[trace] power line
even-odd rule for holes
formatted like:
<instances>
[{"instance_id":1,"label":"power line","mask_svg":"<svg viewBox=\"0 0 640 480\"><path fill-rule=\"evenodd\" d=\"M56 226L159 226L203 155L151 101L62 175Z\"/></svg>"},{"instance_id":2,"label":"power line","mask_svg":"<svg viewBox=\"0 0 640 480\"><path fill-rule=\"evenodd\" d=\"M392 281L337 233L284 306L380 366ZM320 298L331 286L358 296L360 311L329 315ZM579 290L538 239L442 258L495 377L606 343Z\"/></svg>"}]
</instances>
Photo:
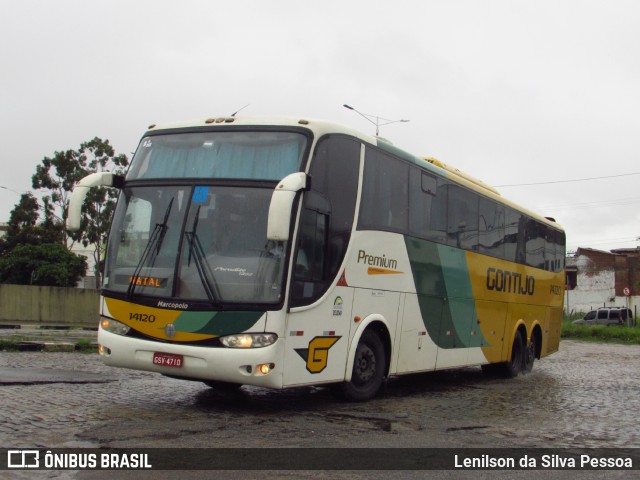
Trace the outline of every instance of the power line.
<instances>
[{"instance_id":1,"label":"power line","mask_svg":"<svg viewBox=\"0 0 640 480\"><path fill-rule=\"evenodd\" d=\"M538 206L536 208L537 210L546 211L552 210L553 211L569 209L589 208L596 207L621 206L632 206L640 203L640 198L623 198L620 199L608 201L581 203L558 205L548 204L550 205Z\"/></svg>"},{"instance_id":2,"label":"power line","mask_svg":"<svg viewBox=\"0 0 640 480\"><path fill-rule=\"evenodd\" d=\"M578 179L564 180L541 182L520 184L498 185L493 187L497 188L513 187L526 186L545 185L550 184L567 183L587 181L606 179L623 177L628 176L640 175L640 171L636 173L631 173L615 175L588 178Z\"/></svg>"}]
</instances>

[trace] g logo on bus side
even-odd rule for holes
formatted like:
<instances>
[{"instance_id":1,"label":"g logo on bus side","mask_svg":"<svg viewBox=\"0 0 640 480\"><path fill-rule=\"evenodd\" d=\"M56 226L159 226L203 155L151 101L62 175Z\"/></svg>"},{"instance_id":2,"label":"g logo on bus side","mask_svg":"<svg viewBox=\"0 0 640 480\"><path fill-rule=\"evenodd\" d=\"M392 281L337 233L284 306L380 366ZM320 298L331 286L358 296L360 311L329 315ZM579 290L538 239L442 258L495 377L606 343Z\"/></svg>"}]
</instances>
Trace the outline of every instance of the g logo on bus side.
<instances>
[{"instance_id":1,"label":"g logo on bus side","mask_svg":"<svg viewBox=\"0 0 640 480\"><path fill-rule=\"evenodd\" d=\"M329 351L331 348L341 337L331 336L319 336L313 338L309 343L309 349L295 349L302 359L306 361L306 369L312 374L317 374L322 372L327 367Z\"/></svg>"}]
</instances>

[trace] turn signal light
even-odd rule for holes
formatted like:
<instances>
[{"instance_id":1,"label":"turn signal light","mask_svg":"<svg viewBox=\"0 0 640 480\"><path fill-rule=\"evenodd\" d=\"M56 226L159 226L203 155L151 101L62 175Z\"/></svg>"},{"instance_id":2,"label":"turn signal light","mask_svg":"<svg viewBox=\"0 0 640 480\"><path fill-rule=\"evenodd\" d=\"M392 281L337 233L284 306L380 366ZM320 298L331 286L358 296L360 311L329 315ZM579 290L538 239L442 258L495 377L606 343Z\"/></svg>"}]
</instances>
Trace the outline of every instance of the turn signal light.
<instances>
[{"instance_id":1,"label":"turn signal light","mask_svg":"<svg viewBox=\"0 0 640 480\"><path fill-rule=\"evenodd\" d=\"M269 374L275 367L275 364L271 363L269 364L261 364L257 366L257 370L260 374L265 375Z\"/></svg>"}]
</instances>

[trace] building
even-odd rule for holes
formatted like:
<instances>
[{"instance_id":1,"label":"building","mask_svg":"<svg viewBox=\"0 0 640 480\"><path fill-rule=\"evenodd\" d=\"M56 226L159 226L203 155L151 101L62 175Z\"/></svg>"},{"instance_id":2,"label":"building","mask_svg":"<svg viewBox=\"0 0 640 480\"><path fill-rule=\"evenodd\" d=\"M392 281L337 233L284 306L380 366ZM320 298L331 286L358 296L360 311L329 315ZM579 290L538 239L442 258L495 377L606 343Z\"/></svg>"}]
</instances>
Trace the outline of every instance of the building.
<instances>
[{"instance_id":1,"label":"building","mask_svg":"<svg viewBox=\"0 0 640 480\"><path fill-rule=\"evenodd\" d=\"M630 308L634 313L634 319L640 302L640 250L636 248L632 249L616 249L609 252L586 248L578 248L575 255L566 258L566 276L565 309L568 314L575 312L585 312L602 306L622 306Z\"/></svg>"}]
</instances>

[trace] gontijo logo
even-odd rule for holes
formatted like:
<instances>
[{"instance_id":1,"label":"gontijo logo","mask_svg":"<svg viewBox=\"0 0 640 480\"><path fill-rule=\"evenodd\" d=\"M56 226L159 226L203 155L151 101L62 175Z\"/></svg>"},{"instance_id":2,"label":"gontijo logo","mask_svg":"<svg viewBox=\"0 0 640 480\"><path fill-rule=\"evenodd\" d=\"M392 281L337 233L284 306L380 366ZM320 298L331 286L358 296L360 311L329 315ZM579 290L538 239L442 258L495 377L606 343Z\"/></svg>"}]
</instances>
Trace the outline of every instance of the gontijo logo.
<instances>
[{"instance_id":1,"label":"gontijo logo","mask_svg":"<svg viewBox=\"0 0 640 480\"><path fill-rule=\"evenodd\" d=\"M326 368L328 363L329 351L334 344L342 337L339 336L317 336L310 341L307 349L295 349L296 353L306 362L307 371L312 374L320 373Z\"/></svg>"},{"instance_id":2,"label":"gontijo logo","mask_svg":"<svg viewBox=\"0 0 640 480\"><path fill-rule=\"evenodd\" d=\"M535 287L535 277L515 272L505 271L491 267L487 269L486 286L488 290L506 293L512 293L524 295L534 295Z\"/></svg>"}]
</instances>

